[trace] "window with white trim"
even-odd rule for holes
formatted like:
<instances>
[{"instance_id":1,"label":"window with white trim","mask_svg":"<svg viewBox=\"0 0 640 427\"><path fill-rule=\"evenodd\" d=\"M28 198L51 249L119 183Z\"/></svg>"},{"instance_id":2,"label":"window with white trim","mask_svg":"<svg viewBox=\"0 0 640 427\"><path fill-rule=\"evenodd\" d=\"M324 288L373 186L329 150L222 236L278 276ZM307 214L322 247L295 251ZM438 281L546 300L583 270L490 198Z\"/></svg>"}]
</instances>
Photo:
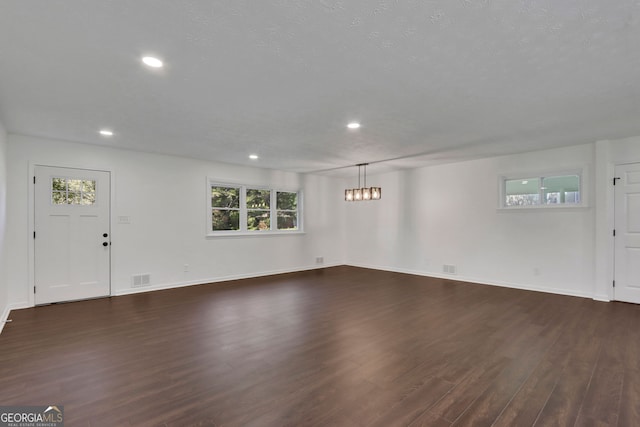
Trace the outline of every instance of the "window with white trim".
<instances>
[{"instance_id":1,"label":"window with white trim","mask_svg":"<svg viewBox=\"0 0 640 427\"><path fill-rule=\"evenodd\" d=\"M502 177L501 187L502 201L501 206L505 208L519 208L551 206L578 206L582 204L581 195L581 189L582 181L580 173L561 174L529 175L517 178L507 177Z\"/></svg>"},{"instance_id":2,"label":"window with white trim","mask_svg":"<svg viewBox=\"0 0 640 427\"><path fill-rule=\"evenodd\" d=\"M277 226L278 230L298 230L298 193L294 192L276 191L276 202Z\"/></svg>"},{"instance_id":3,"label":"window with white trim","mask_svg":"<svg viewBox=\"0 0 640 427\"><path fill-rule=\"evenodd\" d=\"M210 231L233 231L240 230L240 199L241 187L227 186L211 186L211 212Z\"/></svg>"},{"instance_id":4,"label":"window with white trim","mask_svg":"<svg viewBox=\"0 0 640 427\"><path fill-rule=\"evenodd\" d=\"M265 189L260 189L246 188L246 211L247 219L246 223L248 231L267 231L271 229L271 190Z\"/></svg>"},{"instance_id":5,"label":"window with white trim","mask_svg":"<svg viewBox=\"0 0 640 427\"><path fill-rule=\"evenodd\" d=\"M224 184L210 181L208 187L209 191L208 234L216 235L253 234L269 234L273 233L301 231L300 191L282 191L277 189L246 185Z\"/></svg>"}]
</instances>

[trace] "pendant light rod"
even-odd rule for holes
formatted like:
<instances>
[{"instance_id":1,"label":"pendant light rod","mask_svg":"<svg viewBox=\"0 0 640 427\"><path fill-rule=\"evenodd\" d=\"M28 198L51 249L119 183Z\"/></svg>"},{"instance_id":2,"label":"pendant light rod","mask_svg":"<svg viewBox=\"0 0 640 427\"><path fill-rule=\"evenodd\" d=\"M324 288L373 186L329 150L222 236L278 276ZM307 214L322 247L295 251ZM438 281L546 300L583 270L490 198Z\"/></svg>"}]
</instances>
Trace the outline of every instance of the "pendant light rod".
<instances>
[{"instance_id":1,"label":"pendant light rod","mask_svg":"<svg viewBox=\"0 0 640 427\"><path fill-rule=\"evenodd\" d=\"M367 165L365 162L364 167L364 187L367 187L366 180L366 171Z\"/></svg>"}]
</instances>

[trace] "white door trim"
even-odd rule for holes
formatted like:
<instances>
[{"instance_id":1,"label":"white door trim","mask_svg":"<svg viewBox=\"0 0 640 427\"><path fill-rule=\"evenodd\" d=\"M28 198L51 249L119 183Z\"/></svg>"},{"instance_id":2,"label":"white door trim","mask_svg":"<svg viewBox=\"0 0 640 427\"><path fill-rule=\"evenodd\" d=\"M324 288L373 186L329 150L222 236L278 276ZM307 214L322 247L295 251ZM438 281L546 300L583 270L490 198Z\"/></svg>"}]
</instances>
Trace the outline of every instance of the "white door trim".
<instances>
[{"instance_id":1,"label":"white door trim","mask_svg":"<svg viewBox=\"0 0 640 427\"><path fill-rule=\"evenodd\" d=\"M28 307L35 307L35 242L33 237L33 233L35 229L35 187L33 183L33 178L35 175L35 168L40 166L45 167L53 167L84 170L90 170L106 172L110 172L110 192L109 196L110 206L109 219L111 234L111 241L114 242L117 237L114 232L113 216L115 173L113 170L98 166L94 167L83 165L48 162L29 161L27 181L28 185L28 231L27 235L28 245ZM114 291L113 280L110 280L109 296L114 296ZM110 262L109 269L110 278L114 278L113 262ZM111 247L111 260L114 259L114 244Z\"/></svg>"},{"instance_id":2,"label":"white door trim","mask_svg":"<svg viewBox=\"0 0 640 427\"><path fill-rule=\"evenodd\" d=\"M624 271L618 271L618 256L621 256L622 254L618 245L623 242L624 235L623 230L625 228L618 223L618 203L619 201L616 196L618 188L614 183L613 187L614 201L614 229L616 232L614 235L613 268L613 278L615 285L613 288L613 293L612 300L634 303L638 303L637 292L635 296L629 296L629 293L621 298L617 295L620 293L626 292L624 280L619 284L619 277L624 277ZM624 179L623 174L617 172L618 168L623 168L629 166L634 168L637 173L640 162L625 162L623 163L616 163L614 170L614 176L611 181L622 183ZM622 217L625 219L629 217L625 213Z\"/></svg>"},{"instance_id":3,"label":"white door trim","mask_svg":"<svg viewBox=\"0 0 640 427\"><path fill-rule=\"evenodd\" d=\"M593 186L595 214L595 260L593 298L598 301L613 301L614 260L615 244L612 232L615 227L615 188L612 183L617 166L635 163L640 163L640 154L626 150L624 145L620 150L616 149L618 141L601 140L595 142L594 153L594 159L595 177Z\"/></svg>"}]
</instances>

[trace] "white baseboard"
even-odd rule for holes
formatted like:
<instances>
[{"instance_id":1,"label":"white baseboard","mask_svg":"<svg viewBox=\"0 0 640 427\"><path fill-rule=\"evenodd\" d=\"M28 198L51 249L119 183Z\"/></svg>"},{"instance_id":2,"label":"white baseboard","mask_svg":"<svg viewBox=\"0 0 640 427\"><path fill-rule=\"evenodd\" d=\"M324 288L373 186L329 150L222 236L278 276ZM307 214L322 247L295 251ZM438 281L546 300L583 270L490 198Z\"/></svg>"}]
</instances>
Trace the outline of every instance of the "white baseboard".
<instances>
[{"instance_id":1,"label":"white baseboard","mask_svg":"<svg viewBox=\"0 0 640 427\"><path fill-rule=\"evenodd\" d=\"M118 289L113 292L111 296L117 296L134 294L160 290L163 290L190 286L244 279L261 277L282 274L314 270L345 265L337 263L335 264L327 264L299 267L291 269L283 269L266 271L246 274L232 275L210 278L206 278L189 281L169 283L135 288L128 288Z\"/></svg>"},{"instance_id":2,"label":"white baseboard","mask_svg":"<svg viewBox=\"0 0 640 427\"><path fill-rule=\"evenodd\" d=\"M2 331L9 317L9 315L11 310L9 306L7 304L4 309L0 318L0 333L2 333Z\"/></svg>"},{"instance_id":3,"label":"white baseboard","mask_svg":"<svg viewBox=\"0 0 640 427\"><path fill-rule=\"evenodd\" d=\"M444 279L455 281L465 282L484 285L504 287L523 290L549 293L568 296L572 296L586 298L593 298L593 295L581 292L558 288L545 288L511 282L495 281L488 281L481 279L472 277L462 276L451 274L450 275L400 268L384 266L376 266L354 263L347 263L346 265L357 267L386 271L415 275Z\"/></svg>"},{"instance_id":4,"label":"white baseboard","mask_svg":"<svg viewBox=\"0 0 640 427\"><path fill-rule=\"evenodd\" d=\"M13 310L21 309L25 308L29 308L28 304L18 303L13 303L15 304L10 304L5 307L1 317L0 318L0 334L9 319L10 313Z\"/></svg>"},{"instance_id":5,"label":"white baseboard","mask_svg":"<svg viewBox=\"0 0 640 427\"><path fill-rule=\"evenodd\" d=\"M125 288L114 291L111 296L127 295L190 286L252 278L314 270L344 265L363 268L444 279L484 285L495 286L524 290L587 298L603 302L610 302L608 295L599 295L595 296L580 292L557 288L544 288L510 282L488 281L472 277L453 275L447 275L401 268L354 263L341 264L337 263L301 267L295 268L274 270L245 274L234 275L180 282L168 283L138 288ZM28 308L33 307L26 302L16 303L6 306L0 320L0 334L9 316L11 310Z\"/></svg>"}]
</instances>

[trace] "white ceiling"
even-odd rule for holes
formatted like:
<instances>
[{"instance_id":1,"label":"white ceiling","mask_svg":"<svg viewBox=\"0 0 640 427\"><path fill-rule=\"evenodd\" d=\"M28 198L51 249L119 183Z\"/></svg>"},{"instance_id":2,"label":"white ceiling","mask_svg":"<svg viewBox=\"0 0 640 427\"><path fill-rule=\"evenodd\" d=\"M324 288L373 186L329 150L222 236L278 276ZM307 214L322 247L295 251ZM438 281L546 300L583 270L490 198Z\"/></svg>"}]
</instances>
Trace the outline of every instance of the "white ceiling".
<instances>
[{"instance_id":1,"label":"white ceiling","mask_svg":"<svg viewBox=\"0 0 640 427\"><path fill-rule=\"evenodd\" d=\"M0 0L0 120L9 132L301 172L338 168L358 163L398 159L378 165L383 170L590 142L601 139L640 135L640 1L634 0L368 0L273 1L149 0ZM165 60L165 69L152 71L140 63L141 55L153 54ZM96 134L101 127L111 127L117 134L108 140ZM363 127L355 132L346 128L347 122L359 120ZM248 160L250 152L261 155L258 161Z\"/></svg>"}]
</instances>

